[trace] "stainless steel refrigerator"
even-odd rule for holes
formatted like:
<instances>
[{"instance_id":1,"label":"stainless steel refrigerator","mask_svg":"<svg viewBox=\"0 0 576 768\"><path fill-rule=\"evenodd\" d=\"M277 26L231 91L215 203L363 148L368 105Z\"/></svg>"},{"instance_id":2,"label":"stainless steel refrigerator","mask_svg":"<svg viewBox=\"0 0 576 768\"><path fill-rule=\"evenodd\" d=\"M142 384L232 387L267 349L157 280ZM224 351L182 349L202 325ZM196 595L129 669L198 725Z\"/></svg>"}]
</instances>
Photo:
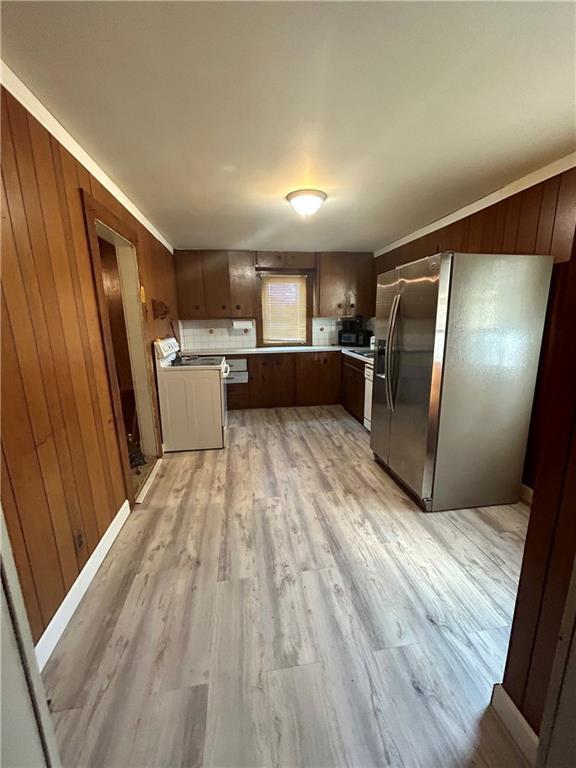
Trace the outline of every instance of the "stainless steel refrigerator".
<instances>
[{"instance_id":1,"label":"stainless steel refrigerator","mask_svg":"<svg viewBox=\"0 0 576 768\"><path fill-rule=\"evenodd\" d=\"M551 256L472 254L447 252L404 265L378 277L375 332L377 343L373 389L371 445L376 458L418 499L424 510L431 511L509 503L518 501L552 267Z\"/></svg>"}]
</instances>

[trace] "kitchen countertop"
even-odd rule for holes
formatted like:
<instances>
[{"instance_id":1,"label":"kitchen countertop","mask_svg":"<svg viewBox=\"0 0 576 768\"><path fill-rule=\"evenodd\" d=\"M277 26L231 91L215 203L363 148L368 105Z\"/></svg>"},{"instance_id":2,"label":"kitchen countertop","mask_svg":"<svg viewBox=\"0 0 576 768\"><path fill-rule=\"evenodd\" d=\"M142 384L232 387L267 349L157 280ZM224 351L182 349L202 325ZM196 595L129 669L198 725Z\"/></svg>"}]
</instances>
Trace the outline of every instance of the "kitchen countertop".
<instances>
[{"instance_id":1,"label":"kitchen countertop","mask_svg":"<svg viewBox=\"0 0 576 768\"><path fill-rule=\"evenodd\" d=\"M361 351L373 351L366 347L354 349L350 348L341 348L342 354L343 354L362 361L369 365L373 366L374 362L374 356L368 357L358 353Z\"/></svg>"},{"instance_id":2,"label":"kitchen countertop","mask_svg":"<svg viewBox=\"0 0 576 768\"><path fill-rule=\"evenodd\" d=\"M285 346L263 347L241 348L226 348L202 350L182 350L182 354L212 355L217 354L239 356L257 354L270 354L279 353L302 352L341 351L343 348L337 345L313 346L301 346Z\"/></svg>"},{"instance_id":3,"label":"kitchen countertop","mask_svg":"<svg viewBox=\"0 0 576 768\"><path fill-rule=\"evenodd\" d=\"M267 347L257 347L249 348L193 350L183 349L181 354L186 355L194 354L203 356L212 355L220 355L239 356L259 354L294 353L339 351L346 355L363 361L369 364L373 364L373 359L365 357L357 353L361 350L368 351L368 347L358 348L354 350L350 348L337 345L319 345L317 346L289 346Z\"/></svg>"}]
</instances>

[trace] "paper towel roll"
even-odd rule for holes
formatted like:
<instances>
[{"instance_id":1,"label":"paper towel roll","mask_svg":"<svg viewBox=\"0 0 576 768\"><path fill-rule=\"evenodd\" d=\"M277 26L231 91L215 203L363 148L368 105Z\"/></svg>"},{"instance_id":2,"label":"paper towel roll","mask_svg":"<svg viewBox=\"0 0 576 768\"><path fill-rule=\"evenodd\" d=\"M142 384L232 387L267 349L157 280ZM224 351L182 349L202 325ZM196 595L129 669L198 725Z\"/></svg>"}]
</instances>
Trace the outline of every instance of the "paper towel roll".
<instances>
[{"instance_id":1,"label":"paper towel roll","mask_svg":"<svg viewBox=\"0 0 576 768\"><path fill-rule=\"evenodd\" d=\"M240 320L232 319L232 329L236 331L248 331L252 329L253 325L253 320Z\"/></svg>"}]
</instances>

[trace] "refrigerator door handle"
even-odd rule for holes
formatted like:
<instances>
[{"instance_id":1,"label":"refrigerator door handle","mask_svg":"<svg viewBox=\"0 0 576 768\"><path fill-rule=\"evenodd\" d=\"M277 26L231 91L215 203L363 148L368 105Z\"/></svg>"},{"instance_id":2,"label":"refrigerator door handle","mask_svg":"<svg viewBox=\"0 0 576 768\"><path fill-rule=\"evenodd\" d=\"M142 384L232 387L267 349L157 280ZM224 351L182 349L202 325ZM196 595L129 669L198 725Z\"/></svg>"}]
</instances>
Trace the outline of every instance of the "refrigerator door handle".
<instances>
[{"instance_id":1,"label":"refrigerator door handle","mask_svg":"<svg viewBox=\"0 0 576 768\"><path fill-rule=\"evenodd\" d=\"M393 307L392 305L388 335L386 349L386 389L389 411L394 412L394 404L392 382L392 343L396 326L398 308L400 301L400 294L397 294L394 298Z\"/></svg>"},{"instance_id":2,"label":"refrigerator door handle","mask_svg":"<svg viewBox=\"0 0 576 768\"><path fill-rule=\"evenodd\" d=\"M386 338L385 358L384 373L385 385L386 403L389 410L392 411L392 406L390 396L389 383L390 379L389 374L390 346L391 331L393 323L394 311L398 295L393 296Z\"/></svg>"}]
</instances>

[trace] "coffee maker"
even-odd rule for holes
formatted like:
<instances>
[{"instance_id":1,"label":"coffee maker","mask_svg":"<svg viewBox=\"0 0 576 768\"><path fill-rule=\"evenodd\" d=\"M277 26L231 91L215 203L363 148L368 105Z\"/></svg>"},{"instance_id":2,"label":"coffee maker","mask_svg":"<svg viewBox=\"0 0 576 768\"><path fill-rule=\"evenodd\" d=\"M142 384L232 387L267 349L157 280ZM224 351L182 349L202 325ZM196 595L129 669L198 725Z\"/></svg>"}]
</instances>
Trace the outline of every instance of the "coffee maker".
<instances>
[{"instance_id":1,"label":"coffee maker","mask_svg":"<svg viewBox=\"0 0 576 768\"><path fill-rule=\"evenodd\" d=\"M365 318L360 315L350 318L341 318L339 321L338 340L339 346L350 346L365 347L369 346L373 332L365 328Z\"/></svg>"}]
</instances>

